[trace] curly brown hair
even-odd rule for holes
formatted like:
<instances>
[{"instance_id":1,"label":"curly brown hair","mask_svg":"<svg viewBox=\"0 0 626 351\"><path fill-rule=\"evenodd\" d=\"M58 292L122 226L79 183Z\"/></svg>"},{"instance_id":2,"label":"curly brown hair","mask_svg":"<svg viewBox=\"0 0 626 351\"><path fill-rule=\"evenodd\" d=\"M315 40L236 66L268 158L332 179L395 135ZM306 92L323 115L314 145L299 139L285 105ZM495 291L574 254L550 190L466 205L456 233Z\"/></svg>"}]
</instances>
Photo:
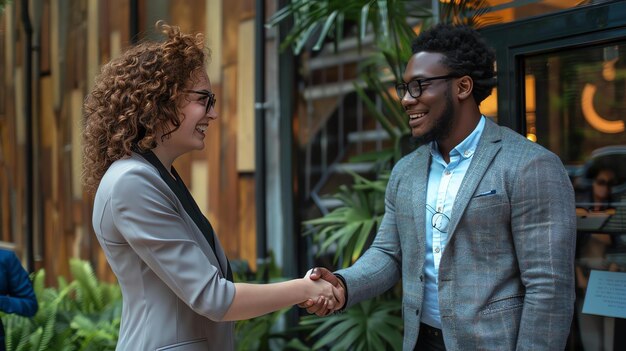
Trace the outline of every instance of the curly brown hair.
<instances>
[{"instance_id":1,"label":"curly brown hair","mask_svg":"<svg viewBox=\"0 0 626 351\"><path fill-rule=\"evenodd\" d=\"M83 134L84 151L83 162L83 182L89 194L95 192L105 172L114 161L130 155L132 151L144 152L156 147L158 134L163 133L165 137L180 126L178 107L185 88L198 69L203 69L210 52L204 47L204 40L201 34L183 34L177 26L170 26L159 20L155 27L167 37L164 42L144 42L129 49L117 58L104 65L92 91L85 99L84 108L85 116Z\"/></svg>"}]
</instances>

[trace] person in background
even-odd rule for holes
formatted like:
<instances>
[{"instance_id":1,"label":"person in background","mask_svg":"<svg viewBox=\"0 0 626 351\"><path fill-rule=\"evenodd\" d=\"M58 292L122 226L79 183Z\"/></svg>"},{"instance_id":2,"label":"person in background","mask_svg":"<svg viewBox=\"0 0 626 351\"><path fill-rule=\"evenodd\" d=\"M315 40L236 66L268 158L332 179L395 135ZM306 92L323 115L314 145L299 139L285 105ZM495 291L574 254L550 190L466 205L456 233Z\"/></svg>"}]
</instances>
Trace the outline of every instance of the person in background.
<instances>
[{"instance_id":1,"label":"person in background","mask_svg":"<svg viewBox=\"0 0 626 351\"><path fill-rule=\"evenodd\" d=\"M156 26L167 36L163 42L146 42L133 47L104 66L85 102L84 151L84 182L87 189L95 194L92 222L95 233L122 290L123 306L117 350L174 350L197 351L234 349L234 321L255 317L312 299L329 309L336 304L337 289L325 281L316 281L306 278L265 285L259 284L234 283L231 267L222 247L209 222L202 213L173 165L177 157L204 148L207 127L218 117L215 109L216 97L206 72L206 55L202 36L181 33L178 27L159 22Z\"/></svg>"},{"instance_id":2,"label":"person in background","mask_svg":"<svg viewBox=\"0 0 626 351\"><path fill-rule=\"evenodd\" d=\"M38 310L38 305L32 284L27 273L22 266L19 260L13 251L0 249L0 312L16 314L26 317L31 317L35 315ZM4 328L0 319L0 351L6 350Z\"/></svg>"},{"instance_id":3,"label":"person in background","mask_svg":"<svg viewBox=\"0 0 626 351\"><path fill-rule=\"evenodd\" d=\"M603 211L610 208L612 200L612 190L616 183L616 175L613 169L606 167L602 167L592 170L590 175L593 180L592 185L591 199L593 204L589 209L593 211Z\"/></svg>"},{"instance_id":4,"label":"person in background","mask_svg":"<svg viewBox=\"0 0 626 351\"><path fill-rule=\"evenodd\" d=\"M613 348L605 344L605 332L613 328L607 328L608 319L602 316L582 313L585 298L591 271L596 270L616 272L620 271L619 265L606 259L606 254L614 245L614 239L611 233L593 232L591 233L581 233L578 244L576 266L575 265L577 291L576 298L577 319L581 340L584 350L607 350ZM604 166L590 168L589 176L592 180L590 197L591 203L585 211L606 213L610 215L616 214L612 203L613 199L612 194L613 188L616 184L616 173L612 168Z\"/></svg>"},{"instance_id":5,"label":"person in background","mask_svg":"<svg viewBox=\"0 0 626 351\"><path fill-rule=\"evenodd\" d=\"M575 204L573 188L561 160L556 155L512 130L498 125L480 113L479 104L489 95L495 83L494 54L477 32L469 27L441 24L421 33L412 45L413 54L396 89L413 136L421 146L394 165L386 190L384 216L372 245L351 267L332 273L323 268L315 268L310 279L324 279L336 285L345 295L347 303L334 306L341 309L383 293L402 279L404 333L403 350L564 350L568 338L574 307L574 256L576 236ZM327 314L326 307L313 301L302 304L310 313Z\"/></svg>"}]
</instances>

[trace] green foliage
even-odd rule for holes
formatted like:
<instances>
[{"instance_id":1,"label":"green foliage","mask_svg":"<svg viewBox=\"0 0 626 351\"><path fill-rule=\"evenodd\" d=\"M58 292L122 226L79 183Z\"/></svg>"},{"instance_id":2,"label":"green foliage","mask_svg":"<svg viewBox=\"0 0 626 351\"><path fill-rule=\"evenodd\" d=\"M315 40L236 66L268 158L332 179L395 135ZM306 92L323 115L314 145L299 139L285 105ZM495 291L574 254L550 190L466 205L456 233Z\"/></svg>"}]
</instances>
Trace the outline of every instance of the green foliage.
<instances>
[{"instance_id":1,"label":"green foliage","mask_svg":"<svg viewBox=\"0 0 626 351\"><path fill-rule=\"evenodd\" d=\"M335 249L334 263L342 261L341 267L347 267L356 261L361 254L368 240L377 229L384 213L384 198L385 188L388 181L389 173L384 171L377 180L372 181L352 172L354 184L350 186L342 185L334 197L344 204L325 216L304 222L311 228L305 234L312 234L315 242L319 244L320 248L319 254L327 254L331 248Z\"/></svg>"},{"instance_id":2,"label":"green foliage","mask_svg":"<svg viewBox=\"0 0 626 351\"><path fill-rule=\"evenodd\" d=\"M70 262L70 267L74 280L68 284L63 277L58 277L58 288L52 287L45 287L45 270L39 270L34 276L33 285L39 306L37 314L31 319L15 315L2 315L2 320L5 326L7 351L38 350L44 351L51 350L71 351L76 350L114 350L118 337L121 312L121 292L117 285L109 284L97 281L90 263L73 258Z\"/></svg>"},{"instance_id":3,"label":"green foliage","mask_svg":"<svg viewBox=\"0 0 626 351\"><path fill-rule=\"evenodd\" d=\"M300 350L316 350L329 347L331 351L348 350L402 350L402 338L403 322L400 316L400 301L394 298L384 297L362 302L352 307L344 313L332 315L325 318L319 318L315 316L307 316L302 318L300 325L311 332L307 341L314 342L312 348L308 348L300 341L292 341L288 346Z\"/></svg>"},{"instance_id":4,"label":"green foliage","mask_svg":"<svg viewBox=\"0 0 626 351\"><path fill-rule=\"evenodd\" d=\"M246 351L253 350L266 351L279 349L283 349L289 331L281 331L279 325L282 318L291 308L286 308L275 312L247 320L237 321L235 327L236 349L239 351ZM235 273L234 278L235 282L244 282L261 284L265 282L273 283L286 280L288 278L283 277L281 269L276 265L273 252L269 251L269 260L264 265L258 265L256 273L251 273L247 267L247 263L243 263L246 267L245 272L234 270ZM240 266L243 261L239 261Z\"/></svg>"}]
</instances>

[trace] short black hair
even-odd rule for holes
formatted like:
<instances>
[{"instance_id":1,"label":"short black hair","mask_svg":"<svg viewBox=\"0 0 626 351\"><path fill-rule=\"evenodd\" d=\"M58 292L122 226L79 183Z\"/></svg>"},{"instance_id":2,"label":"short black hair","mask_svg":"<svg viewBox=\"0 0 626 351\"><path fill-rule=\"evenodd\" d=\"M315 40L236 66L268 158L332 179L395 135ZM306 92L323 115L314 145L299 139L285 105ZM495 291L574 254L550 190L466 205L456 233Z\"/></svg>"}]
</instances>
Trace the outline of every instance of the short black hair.
<instances>
[{"instance_id":1,"label":"short black hair","mask_svg":"<svg viewBox=\"0 0 626 351\"><path fill-rule=\"evenodd\" d=\"M474 85L472 94L478 105L489 95L496 84L494 65L495 61L495 53L486 43L477 31L468 26L462 25L439 24L419 34L412 44L413 55L422 51L443 54L445 58L442 63L451 69L450 74L461 76L467 75L472 78Z\"/></svg>"}]
</instances>

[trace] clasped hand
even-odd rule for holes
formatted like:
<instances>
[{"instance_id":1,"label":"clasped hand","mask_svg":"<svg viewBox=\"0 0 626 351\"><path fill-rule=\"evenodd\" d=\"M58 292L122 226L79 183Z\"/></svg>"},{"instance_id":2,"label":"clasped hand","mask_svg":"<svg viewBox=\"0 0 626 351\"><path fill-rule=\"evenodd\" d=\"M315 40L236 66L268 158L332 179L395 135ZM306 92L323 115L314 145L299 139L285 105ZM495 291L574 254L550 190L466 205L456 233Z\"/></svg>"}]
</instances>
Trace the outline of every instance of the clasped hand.
<instances>
[{"instance_id":1,"label":"clasped hand","mask_svg":"<svg viewBox=\"0 0 626 351\"><path fill-rule=\"evenodd\" d=\"M308 271L304 278L309 280L317 285L321 285L324 292L317 297L313 297L297 305L306 309L308 313L315 314L319 316L325 316L331 314L335 311L339 310L345 305L345 288L339 279L331 272L324 268L317 267ZM332 296L328 294L328 289L329 287L332 294Z\"/></svg>"}]
</instances>

